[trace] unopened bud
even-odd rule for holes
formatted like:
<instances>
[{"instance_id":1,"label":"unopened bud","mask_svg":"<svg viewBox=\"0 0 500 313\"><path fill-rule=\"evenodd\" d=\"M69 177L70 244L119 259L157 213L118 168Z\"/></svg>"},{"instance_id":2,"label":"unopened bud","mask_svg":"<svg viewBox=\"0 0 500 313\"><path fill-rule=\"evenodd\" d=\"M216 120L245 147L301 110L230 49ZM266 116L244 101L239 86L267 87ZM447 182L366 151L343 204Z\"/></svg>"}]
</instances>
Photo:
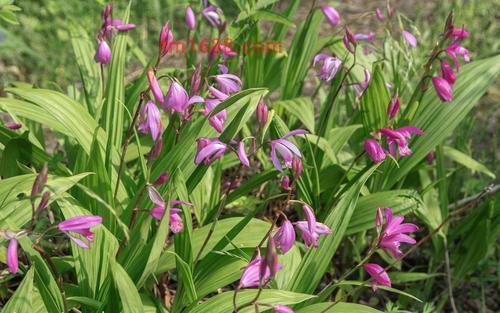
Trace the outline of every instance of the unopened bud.
<instances>
[{"instance_id":1,"label":"unopened bud","mask_svg":"<svg viewBox=\"0 0 500 313\"><path fill-rule=\"evenodd\" d=\"M261 128L262 128L266 125L268 117L268 109L264 101L263 97L262 96L257 106L256 113L257 119Z\"/></svg>"}]
</instances>

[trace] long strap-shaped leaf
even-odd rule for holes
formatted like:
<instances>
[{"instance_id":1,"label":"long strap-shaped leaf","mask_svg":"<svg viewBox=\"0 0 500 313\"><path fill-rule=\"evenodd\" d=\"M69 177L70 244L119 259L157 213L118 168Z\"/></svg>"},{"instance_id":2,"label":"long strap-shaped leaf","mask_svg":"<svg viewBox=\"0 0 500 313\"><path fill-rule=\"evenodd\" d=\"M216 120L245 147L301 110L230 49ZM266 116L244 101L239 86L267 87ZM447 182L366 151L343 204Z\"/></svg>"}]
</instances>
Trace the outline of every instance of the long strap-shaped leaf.
<instances>
[{"instance_id":1,"label":"long strap-shaped leaf","mask_svg":"<svg viewBox=\"0 0 500 313\"><path fill-rule=\"evenodd\" d=\"M2 313L32 312L32 294L33 288L34 268L32 267L27 273L24 278L21 284L17 289L5 306L2 311Z\"/></svg>"},{"instance_id":2,"label":"long strap-shaped leaf","mask_svg":"<svg viewBox=\"0 0 500 313\"><path fill-rule=\"evenodd\" d=\"M336 207L331 209L323 222L333 230L332 234L323 237L319 242L319 247L315 249L311 247L307 252L304 257L301 264L288 285L286 289L297 292L311 293L315 290L323 275L327 270L331 262L333 256L341 241L348 226L356 205L360 191L362 187L378 166L375 165L358 178L354 184L346 191L339 202Z\"/></svg>"}]
</instances>

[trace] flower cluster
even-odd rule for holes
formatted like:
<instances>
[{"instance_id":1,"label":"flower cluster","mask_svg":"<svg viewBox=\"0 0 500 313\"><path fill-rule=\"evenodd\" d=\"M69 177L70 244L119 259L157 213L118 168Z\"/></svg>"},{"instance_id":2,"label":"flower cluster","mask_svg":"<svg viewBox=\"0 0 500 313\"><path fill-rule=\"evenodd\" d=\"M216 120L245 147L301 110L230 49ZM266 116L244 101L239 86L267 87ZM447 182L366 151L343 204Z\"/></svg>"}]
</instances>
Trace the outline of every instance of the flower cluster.
<instances>
[{"instance_id":1,"label":"flower cluster","mask_svg":"<svg viewBox=\"0 0 500 313\"><path fill-rule=\"evenodd\" d=\"M112 17L112 4L110 3L105 6L102 12L102 17L103 21L97 35L98 41L98 47L94 58L97 63L103 64L107 64L110 62L112 54L111 49L108 43L115 34L120 31L127 31L135 28L135 25L130 23L124 24L122 23L121 19L115 18L114 20Z\"/></svg>"}]
</instances>

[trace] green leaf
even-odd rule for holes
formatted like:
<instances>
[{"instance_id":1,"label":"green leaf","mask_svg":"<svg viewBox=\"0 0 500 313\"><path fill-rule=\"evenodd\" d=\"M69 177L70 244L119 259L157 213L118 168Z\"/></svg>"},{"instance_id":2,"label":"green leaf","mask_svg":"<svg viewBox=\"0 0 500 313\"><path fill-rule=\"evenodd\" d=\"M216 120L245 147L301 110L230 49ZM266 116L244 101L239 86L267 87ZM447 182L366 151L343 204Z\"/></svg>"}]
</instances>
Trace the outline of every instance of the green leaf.
<instances>
[{"instance_id":1,"label":"green leaf","mask_svg":"<svg viewBox=\"0 0 500 313\"><path fill-rule=\"evenodd\" d=\"M114 147L121 147L124 121L125 90L124 75L127 42L128 32L119 32L114 40L112 51L112 57L109 65L108 76L104 98L102 118L100 123L108 135L108 145L106 155L106 161L110 160ZM130 12L131 3L130 1L122 18L122 23L128 23Z\"/></svg>"},{"instance_id":2,"label":"green leaf","mask_svg":"<svg viewBox=\"0 0 500 313\"><path fill-rule=\"evenodd\" d=\"M423 130L424 136L419 136L409 144L414 154L399 160L399 168L392 164L390 170L386 176L386 183L385 188L389 189L409 173L428 153L449 136L465 117L493 82L500 72L500 56L495 56L464 65L461 69L460 76L453 88L454 92L454 96L452 101L448 103L442 102L437 96L432 87L425 94L414 118L410 124Z\"/></svg>"},{"instance_id":3,"label":"green leaf","mask_svg":"<svg viewBox=\"0 0 500 313\"><path fill-rule=\"evenodd\" d=\"M494 180L496 178L495 174L489 170L486 166L478 162L468 155L462 152L451 147L445 146L444 149L444 153L447 157L460 164L466 167L475 172L475 171L480 172L488 176Z\"/></svg>"},{"instance_id":4,"label":"green leaf","mask_svg":"<svg viewBox=\"0 0 500 313\"><path fill-rule=\"evenodd\" d=\"M276 12L269 10L260 10L255 12L252 16L254 19L259 20L264 20L282 24L291 27L295 27L295 25L291 20L284 16Z\"/></svg>"},{"instance_id":5,"label":"green leaf","mask_svg":"<svg viewBox=\"0 0 500 313\"><path fill-rule=\"evenodd\" d=\"M115 285L120 297L123 310L124 313L144 313L142 302L139 294L137 289L135 285L131 279L128 274L119 263L115 262L111 262L111 270Z\"/></svg>"},{"instance_id":6,"label":"green leaf","mask_svg":"<svg viewBox=\"0 0 500 313\"><path fill-rule=\"evenodd\" d=\"M278 109L283 109L301 121L308 130L313 134L315 130L314 110L312 101L310 97L301 97L288 100L277 101L272 103L272 106Z\"/></svg>"},{"instance_id":7,"label":"green leaf","mask_svg":"<svg viewBox=\"0 0 500 313\"><path fill-rule=\"evenodd\" d=\"M349 303L340 302L324 313L382 313L382 311L377 310L367 306L359 304ZM332 303L325 302L327 303L320 303L309 306L300 309L295 313L318 313L323 312L323 310L330 306Z\"/></svg>"},{"instance_id":8,"label":"green leaf","mask_svg":"<svg viewBox=\"0 0 500 313\"><path fill-rule=\"evenodd\" d=\"M420 299L410 294L394 288L378 285L377 288L383 290L394 293L402 295L410 298L419 302L423 302ZM370 288L370 284L365 283L357 281L344 281L337 284L338 286L347 285L360 286L362 285L368 288Z\"/></svg>"},{"instance_id":9,"label":"green leaf","mask_svg":"<svg viewBox=\"0 0 500 313\"><path fill-rule=\"evenodd\" d=\"M11 297L3 309L1 313L13 313L28 312L32 312L32 296L34 273L35 271L33 266L26 274L23 280L20 285L15 292Z\"/></svg>"},{"instance_id":10,"label":"green leaf","mask_svg":"<svg viewBox=\"0 0 500 313\"><path fill-rule=\"evenodd\" d=\"M0 18L9 23L14 25L18 25L19 23L16 16L12 11L4 10L0 10Z\"/></svg>"},{"instance_id":11,"label":"green leaf","mask_svg":"<svg viewBox=\"0 0 500 313\"><path fill-rule=\"evenodd\" d=\"M362 174L342 196L338 204L333 208L327 210L328 214L322 222L332 229L333 234L322 236L318 243L318 249L310 247L305 254L299 267L286 289L297 292L313 293L331 263L331 260L344 235L356 206L359 194L365 183L377 168L377 164Z\"/></svg>"},{"instance_id":12,"label":"green leaf","mask_svg":"<svg viewBox=\"0 0 500 313\"><path fill-rule=\"evenodd\" d=\"M259 302L269 304L282 304L287 305L299 303L315 297L313 295L303 294L271 289L264 289L259 297ZM215 296L186 312L193 313L222 312L232 312L233 305L232 303L233 291L229 291ZM247 289L245 290L240 290L237 295L237 306L246 303L254 298L257 292L257 289ZM238 311L242 313L254 312L253 305L252 307Z\"/></svg>"},{"instance_id":13,"label":"green leaf","mask_svg":"<svg viewBox=\"0 0 500 313\"><path fill-rule=\"evenodd\" d=\"M386 127L387 123L387 109L390 98L385 82L382 69L380 64L374 64L370 81L361 99L360 109L366 134L373 132L381 128Z\"/></svg>"}]
</instances>

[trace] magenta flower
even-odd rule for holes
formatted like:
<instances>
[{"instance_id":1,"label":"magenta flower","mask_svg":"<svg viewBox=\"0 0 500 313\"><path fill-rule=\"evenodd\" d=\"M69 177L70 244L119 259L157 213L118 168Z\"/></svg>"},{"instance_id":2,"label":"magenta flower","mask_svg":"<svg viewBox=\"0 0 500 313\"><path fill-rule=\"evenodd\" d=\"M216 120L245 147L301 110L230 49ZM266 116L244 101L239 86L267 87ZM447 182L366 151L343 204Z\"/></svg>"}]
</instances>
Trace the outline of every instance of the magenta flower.
<instances>
[{"instance_id":1,"label":"magenta flower","mask_svg":"<svg viewBox=\"0 0 500 313\"><path fill-rule=\"evenodd\" d=\"M163 172L154 182L153 184L156 186L160 186L164 184L166 181L168 177L168 173L167 172Z\"/></svg>"},{"instance_id":2,"label":"magenta flower","mask_svg":"<svg viewBox=\"0 0 500 313\"><path fill-rule=\"evenodd\" d=\"M470 60L469 51L465 48L459 45L458 42L454 42L445 48L445 53L451 57L453 59L455 67L456 70L459 71L459 65L458 56L462 56L465 62L470 62Z\"/></svg>"},{"instance_id":3,"label":"magenta flower","mask_svg":"<svg viewBox=\"0 0 500 313\"><path fill-rule=\"evenodd\" d=\"M354 54L354 51L358 44L356 39L354 35L346 25L345 29L345 33L343 37L343 43L346 49L350 52Z\"/></svg>"},{"instance_id":4,"label":"magenta flower","mask_svg":"<svg viewBox=\"0 0 500 313\"><path fill-rule=\"evenodd\" d=\"M160 57L163 57L171 48L173 40L173 35L169 27L169 23L168 22L163 25L163 26L160 33L159 44L160 53Z\"/></svg>"},{"instance_id":5,"label":"magenta flower","mask_svg":"<svg viewBox=\"0 0 500 313\"><path fill-rule=\"evenodd\" d=\"M160 136L163 130L162 125L160 112L158 108L153 101L149 100L146 104L142 112L141 113L139 123L138 130L144 134L150 133L154 142Z\"/></svg>"},{"instance_id":6,"label":"magenta flower","mask_svg":"<svg viewBox=\"0 0 500 313\"><path fill-rule=\"evenodd\" d=\"M274 278L276 273L281 269L281 265L278 262L278 257L275 243L273 237L268 237L268 244L267 244L265 257L261 260L260 267L260 274L259 272L260 277L265 278L268 271L269 273L269 277Z\"/></svg>"},{"instance_id":7,"label":"magenta flower","mask_svg":"<svg viewBox=\"0 0 500 313\"><path fill-rule=\"evenodd\" d=\"M268 109L264 101L263 97L262 96L257 106L256 113L257 120L259 124L259 125L262 129L266 125L268 117Z\"/></svg>"},{"instance_id":8,"label":"magenta flower","mask_svg":"<svg viewBox=\"0 0 500 313\"><path fill-rule=\"evenodd\" d=\"M165 100L164 99L163 93L156 78L155 73L152 67L149 67L148 70L147 74L147 78L149 83L149 87L152 92L154 97L158 102L158 103L163 104Z\"/></svg>"},{"instance_id":9,"label":"magenta flower","mask_svg":"<svg viewBox=\"0 0 500 313\"><path fill-rule=\"evenodd\" d=\"M409 156L412 152L409 147L408 139L411 139L411 134L423 135L423 131L418 128L413 126L407 126L394 130L383 128L378 131L387 137L387 142L390 154L394 157L396 157L396 149L395 144L397 144L398 148L399 155L403 157L404 156Z\"/></svg>"},{"instance_id":10,"label":"magenta flower","mask_svg":"<svg viewBox=\"0 0 500 313\"><path fill-rule=\"evenodd\" d=\"M194 205L192 203L176 200L171 200L169 203L170 208L169 211L169 226L171 231L176 234L182 231L184 227L182 218L180 214L183 210L172 206L181 204L190 206ZM156 206L148 212L153 217L158 221L161 221L165 213L165 206L163 200L160 204L155 202Z\"/></svg>"},{"instance_id":11,"label":"magenta flower","mask_svg":"<svg viewBox=\"0 0 500 313\"><path fill-rule=\"evenodd\" d=\"M320 234L331 234L332 232L328 226L316 221L316 218L313 211L311 207L305 204L304 203L303 208L306 217L306 221L299 221L295 224L300 231L305 244L307 247L312 246L316 248L318 247L318 242Z\"/></svg>"},{"instance_id":12,"label":"magenta flower","mask_svg":"<svg viewBox=\"0 0 500 313\"><path fill-rule=\"evenodd\" d=\"M249 160L245 151L245 146L243 141L238 142L237 155L242 165L243 165L246 167L250 166L249 165Z\"/></svg>"},{"instance_id":13,"label":"magenta flower","mask_svg":"<svg viewBox=\"0 0 500 313\"><path fill-rule=\"evenodd\" d=\"M185 21L187 26L189 30L194 30L196 26L196 17L194 12L191 7L192 6L188 6L186 7L185 16Z\"/></svg>"},{"instance_id":14,"label":"magenta flower","mask_svg":"<svg viewBox=\"0 0 500 313\"><path fill-rule=\"evenodd\" d=\"M365 78L363 82L354 83L352 84L355 92L358 97L361 97L368 86L369 82L371 78L371 75L369 71L370 70L364 69L364 76Z\"/></svg>"},{"instance_id":15,"label":"magenta flower","mask_svg":"<svg viewBox=\"0 0 500 313\"><path fill-rule=\"evenodd\" d=\"M379 231L383 223L383 217L382 208L378 208L377 210L376 217L376 225L377 231Z\"/></svg>"},{"instance_id":16,"label":"magenta flower","mask_svg":"<svg viewBox=\"0 0 500 313\"><path fill-rule=\"evenodd\" d=\"M469 37L469 32L466 31L463 24L461 28L457 28L453 25L451 25L451 26L445 37L448 38L454 37L455 39L455 41L461 40L465 38Z\"/></svg>"},{"instance_id":17,"label":"magenta flower","mask_svg":"<svg viewBox=\"0 0 500 313\"><path fill-rule=\"evenodd\" d=\"M211 5L202 10L202 14L206 19L212 27L218 27L222 24L221 20L222 10L218 7Z\"/></svg>"},{"instance_id":18,"label":"magenta flower","mask_svg":"<svg viewBox=\"0 0 500 313\"><path fill-rule=\"evenodd\" d=\"M319 62L323 62L322 66L318 72L318 77L323 80L326 81L330 81L336 74L341 67L342 63L341 60L335 57L329 56L325 54L320 54L316 55L313 61L313 66L314 66Z\"/></svg>"},{"instance_id":19,"label":"magenta flower","mask_svg":"<svg viewBox=\"0 0 500 313\"><path fill-rule=\"evenodd\" d=\"M223 59L225 62L228 58L229 57L233 57L237 55L238 54L234 51L228 46L220 45L219 49L220 49Z\"/></svg>"},{"instance_id":20,"label":"magenta flower","mask_svg":"<svg viewBox=\"0 0 500 313\"><path fill-rule=\"evenodd\" d=\"M336 27L340 22L340 16L338 12L332 7L327 5L323 6L322 5L321 9L325 17L330 24L334 27Z\"/></svg>"},{"instance_id":21,"label":"magenta flower","mask_svg":"<svg viewBox=\"0 0 500 313\"><path fill-rule=\"evenodd\" d=\"M190 99L185 89L176 81L172 80L170 87L165 97L164 108L165 110L170 109L175 112L184 113L189 107L191 105L195 103L199 103L204 102L204 99L199 96L192 96Z\"/></svg>"},{"instance_id":22,"label":"magenta flower","mask_svg":"<svg viewBox=\"0 0 500 313\"><path fill-rule=\"evenodd\" d=\"M368 263L362 266L364 267L364 268L372 278L372 281L371 286L373 291L377 291L377 284L389 287L391 287L391 282L389 277L382 267L377 264L372 263Z\"/></svg>"},{"instance_id":23,"label":"magenta flower","mask_svg":"<svg viewBox=\"0 0 500 313\"><path fill-rule=\"evenodd\" d=\"M191 91L190 96L192 96L197 93L201 82L201 63L198 63L193 73L191 78L190 85Z\"/></svg>"},{"instance_id":24,"label":"magenta flower","mask_svg":"<svg viewBox=\"0 0 500 313\"><path fill-rule=\"evenodd\" d=\"M376 8L375 13L376 16L379 21L383 21L385 18L380 9L378 8Z\"/></svg>"},{"instance_id":25,"label":"magenta flower","mask_svg":"<svg viewBox=\"0 0 500 313\"><path fill-rule=\"evenodd\" d=\"M452 92L452 88L448 81L445 79L441 77L435 76L437 77L432 77L432 82L434 86L436 92L440 99L445 102L451 102L453 97Z\"/></svg>"},{"instance_id":26,"label":"magenta flower","mask_svg":"<svg viewBox=\"0 0 500 313\"><path fill-rule=\"evenodd\" d=\"M432 151L428 153L426 157L426 160L428 164L432 165L432 164L434 160L435 156L433 151Z\"/></svg>"},{"instance_id":27,"label":"magenta flower","mask_svg":"<svg viewBox=\"0 0 500 313\"><path fill-rule=\"evenodd\" d=\"M125 24L122 23L121 19L114 19L113 22L114 28L118 31L126 31L134 29L136 26L136 25L131 23Z\"/></svg>"},{"instance_id":28,"label":"magenta flower","mask_svg":"<svg viewBox=\"0 0 500 313\"><path fill-rule=\"evenodd\" d=\"M89 248L88 243L92 243L94 235L90 228L94 227L102 223L102 217L98 216L79 216L70 218L58 224L59 230L65 234L79 246L83 248ZM80 239L70 234L70 232L78 233L84 237L89 242L87 243Z\"/></svg>"},{"instance_id":29,"label":"magenta flower","mask_svg":"<svg viewBox=\"0 0 500 313\"><path fill-rule=\"evenodd\" d=\"M355 34L354 37L357 41L361 41L365 40L367 41L371 41L375 39L375 34L374 32L370 32L365 34L361 33Z\"/></svg>"},{"instance_id":30,"label":"magenta flower","mask_svg":"<svg viewBox=\"0 0 500 313\"><path fill-rule=\"evenodd\" d=\"M112 54L111 50L108 44L104 40L100 40L98 44L98 48L94 57L94 60L98 63L103 64L107 64L110 62Z\"/></svg>"},{"instance_id":31,"label":"magenta flower","mask_svg":"<svg viewBox=\"0 0 500 313\"><path fill-rule=\"evenodd\" d=\"M198 145L195 161L196 166L197 165L204 161L206 165L210 164L214 161L218 159L225 153L227 149L227 145L216 138L209 139L204 137L197 139Z\"/></svg>"},{"instance_id":32,"label":"magenta flower","mask_svg":"<svg viewBox=\"0 0 500 313\"><path fill-rule=\"evenodd\" d=\"M289 169L292 166L293 156L301 157L301 154L298 148L292 143L286 139L289 137L302 134L307 134L308 132L304 130L298 129L285 134L282 138L271 141L271 159L275 167L281 172L283 172L283 168L278 157L276 152L279 152L284 161L284 166Z\"/></svg>"},{"instance_id":33,"label":"magenta flower","mask_svg":"<svg viewBox=\"0 0 500 313\"><path fill-rule=\"evenodd\" d=\"M18 241L16 238L12 238L11 240L10 238L9 244L7 250L6 258L7 264L12 274L16 274L18 270Z\"/></svg>"},{"instance_id":34,"label":"magenta flower","mask_svg":"<svg viewBox=\"0 0 500 313\"><path fill-rule=\"evenodd\" d=\"M393 119L395 118L400 107L400 100L398 94L396 93L398 92L394 93L389 103L387 112L389 119Z\"/></svg>"},{"instance_id":35,"label":"magenta flower","mask_svg":"<svg viewBox=\"0 0 500 313\"><path fill-rule=\"evenodd\" d=\"M219 112L210 118L209 119L210 124L218 133L222 133L224 123L227 118L227 110L225 109ZM205 102L205 113L204 111L205 116L209 116L212 111L222 102L221 99L206 99ZM209 91L213 94L219 93L227 98L227 96L216 89L210 86L209 87Z\"/></svg>"},{"instance_id":36,"label":"magenta flower","mask_svg":"<svg viewBox=\"0 0 500 313\"><path fill-rule=\"evenodd\" d=\"M233 93L237 92L241 89L242 83L242 82L239 77L233 74L221 74L213 76L215 80L219 86L220 91L226 95L229 95Z\"/></svg>"},{"instance_id":37,"label":"magenta flower","mask_svg":"<svg viewBox=\"0 0 500 313\"><path fill-rule=\"evenodd\" d=\"M254 259L252 259L244 270L240 279L239 288L244 288L259 287L260 283L265 284L269 281L271 275L271 271L264 258L261 257L259 249L257 255ZM264 263L265 271L261 277L261 263ZM278 263L277 268L278 270L283 267Z\"/></svg>"},{"instance_id":38,"label":"magenta flower","mask_svg":"<svg viewBox=\"0 0 500 313\"><path fill-rule=\"evenodd\" d=\"M407 44L413 48L415 48L417 45L417 40L413 34L407 31L403 30L402 29L402 33L403 37L407 43Z\"/></svg>"},{"instance_id":39,"label":"magenta flower","mask_svg":"<svg viewBox=\"0 0 500 313\"><path fill-rule=\"evenodd\" d=\"M294 156L292 160L292 171L295 177L300 177L300 176L302 172L303 167L302 166L302 162L300 158L295 156Z\"/></svg>"},{"instance_id":40,"label":"magenta flower","mask_svg":"<svg viewBox=\"0 0 500 313\"><path fill-rule=\"evenodd\" d=\"M289 307L285 305L277 304L276 303L273 307L275 312L278 313L294 313L294 311Z\"/></svg>"},{"instance_id":41,"label":"magenta flower","mask_svg":"<svg viewBox=\"0 0 500 313\"><path fill-rule=\"evenodd\" d=\"M275 240L277 246L281 249L282 253L284 254L290 250L293 246L295 242L296 236L295 231L291 222L288 219L284 221L282 225L279 229L274 236L274 242ZM287 177L289 176L284 176Z\"/></svg>"},{"instance_id":42,"label":"magenta flower","mask_svg":"<svg viewBox=\"0 0 500 313\"><path fill-rule=\"evenodd\" d=\"M385 160L386 158L386 154L379 142L373 139L366 139L364 143L364 149L366 153L367 153L374 163L379 163Z\"/></svg>"},{"instance_id":43,"label":"magenta flower","mask_svg":"<svg viewBox=\"0 0 500 313\"><path fill-rule=\"evenodd\" d=\"M452 68L451 65L444 60L441 60L440 65L441 65L441 69L442 77L451 85L453 85L455 82L456 81L456 77L455 73Z\"/></svg>"},{"instance_id":44,"label":"magenta flower","mask_svg":"<svg viewBox=\"0 0 500 313\"><path fill-rule=\"evenodd\" d=\"M378 245L381 248L389 255L388 250L391 251L392 255L397 258L403 255L399 248L401 243L415 244L416 240L404 233L409 233L418 231L418 227L415 225L410 223L406 223L402 224L404 217L400 216L392 217L392 211L388 208L384 208L385 215L385 219L384 228L380 237Z\"/></svg>"},{"instance_id":45,"label":"magenta flower","mask_svg":"<svg viewBox=\"0 0 500 313\"><path fill-rule=\"evenodd\" d=\"M22 126L22 124L13 122L8 122L7 124L6 122L4 126L9 129L14 130L20 129Z\"/></svg>"}]
</instances>

